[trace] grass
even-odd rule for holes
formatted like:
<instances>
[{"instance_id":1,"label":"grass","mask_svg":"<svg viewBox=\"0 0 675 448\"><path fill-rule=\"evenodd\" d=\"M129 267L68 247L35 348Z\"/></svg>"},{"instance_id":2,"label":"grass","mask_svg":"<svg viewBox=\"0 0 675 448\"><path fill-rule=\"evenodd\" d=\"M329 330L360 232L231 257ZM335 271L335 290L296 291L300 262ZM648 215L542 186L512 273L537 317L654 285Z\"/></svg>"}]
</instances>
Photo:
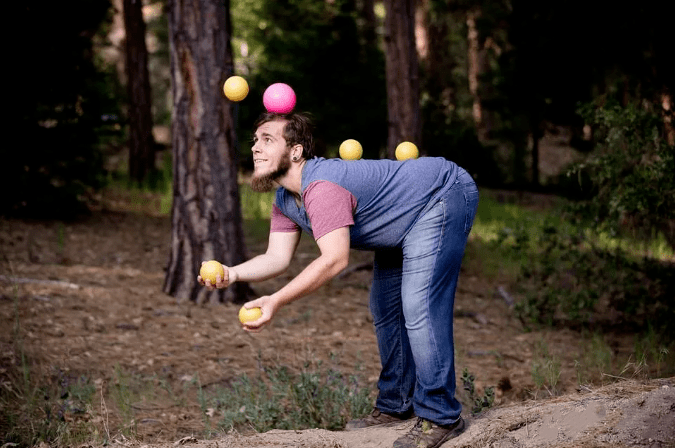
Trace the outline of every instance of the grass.
<instances>
[{"instance_id":1,"label":"grass","mask_svg":"<svg viewBox=\"0 0 675 448\"><path fill-rule=\"evenodd\" d=\"M76 376L55 368L51 368L51 374L44 374L36 365L32 365L24 347L23 336L18 310L18 287L14 285L14 313L13 344L11 350L12 362L7 369L4 365L0 373L0 445L9 447L18 446L34 446L44 440L59 446L75 445L98 440L95 429L86 418L91 413L95 387L86 376Z\"/></svg>"},{"instance_id":2,"label":"grass","mask_svg":"<svg viewBox=\"0 0 675 448\"><path fill-rule=\"evenodd\" d=\"M498 200L495 192L488 190L481 190L481 195L474 226L472 230L472 236L484 243L507 241L512 245L517 245L521 242L515 237L519 233L527 233L532 240L542 236L544 227L553 226L563 233L572 234L581 231L585 239L599 248L609 251L619 249L629 253L636 257L647 257L664 261L675 261L675 252L667 244L662 234L655 235L648 241L612 235L607 231L595 232L588 226L581 224L582 228L564 219L563 203L546 210L530 209L514 203L508 203Z\"/></svg>"},{"instance_id":3,"label":"grass","mask_svg":"<svg viewBox=\"0 0 675 448\"><path fill-rule=\"evenodd\" d=\"M341 429L349 419L366 413L372 409L372 390L367 387L357 372L346 375L339 366L326 367L320 362L307 362L301 371L293 372L289 367L278 365L264 367L258 376L253 378L246 375L239 376L230 383L229 387L218 387L204 394L203 409L208 410L210 416L218 416L216 427L221 431L239 430L250 428L262 433L271 429L294 429L323 428L331 430Z\"/></svg>"},{"instance_id":4,"label":"grass","mask_svg":"<svg viewBox=\"0 0 675 448\"><path fill-rule=\"evenodd\" d=\"M660 337L675 338L675 313L669 305L669 298L675 293L668 278L673 276L673 253L661 236L648 242L625 238L611 237L606 233L592 231L591 228L566 220L562 207L544 210L534 210L497 200L498 194L488 191L482 195L464 266L487 280L509 286L518 300L516 311L527 330L543 325L570 324L578 326L596 320L599 314L611 309L625 314L626 323L641 326L643 332L652 320Z\"/></svg>"},{"instance_id":5,"label":"grass","mask_svg":"<svg viewBox=\"0 0 675 448\"><path fill-rule=\"evenodd\" d=\"M561 370L561 361L554 355L549 353L548 345L541 340L536 346L534 355L531 366L531 375L537 390L546 390L550 396L555 396L559 394L558 385L560 380ZM535 397L536 399L536 390Z\"/></svg>"},{"instance_id":6,"label":"grass","mask_svg":"<svg viewBox=\"0 0 675 448\"><path fill-rule=\"evenodd\" d=\"M598 332L594 332L583 336L581 346L581 355L575 362L575 369L577 376L577 384L582 385L589 384L602 378L602 374L613 371L613 361L614 357L613 352L604 335Z\"/></svg>"}]
</instances>

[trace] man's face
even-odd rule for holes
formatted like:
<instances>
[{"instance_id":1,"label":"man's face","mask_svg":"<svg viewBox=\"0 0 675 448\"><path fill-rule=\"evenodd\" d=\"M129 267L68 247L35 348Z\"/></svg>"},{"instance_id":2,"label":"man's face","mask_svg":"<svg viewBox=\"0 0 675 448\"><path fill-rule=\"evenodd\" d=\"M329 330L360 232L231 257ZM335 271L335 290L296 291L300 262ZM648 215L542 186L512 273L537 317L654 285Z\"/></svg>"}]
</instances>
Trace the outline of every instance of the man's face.
<instances>
[{"instance_id":1,"label":"man's face","mask_svg":"<svg viewBox=\"0 0 675 448\"><path fill-rule=\"evenodd\" d=\"M254 165L254 171L251 185L254 190L260 192L271 191L274 187L274 181L285 175L291 166L290 155L291 150L287 146L286 140L283 136L283 130L286 122L283 120L275 120L264 123L258 127L254 135L254 143L252 148Z\"/></svg>"}]
</instances>

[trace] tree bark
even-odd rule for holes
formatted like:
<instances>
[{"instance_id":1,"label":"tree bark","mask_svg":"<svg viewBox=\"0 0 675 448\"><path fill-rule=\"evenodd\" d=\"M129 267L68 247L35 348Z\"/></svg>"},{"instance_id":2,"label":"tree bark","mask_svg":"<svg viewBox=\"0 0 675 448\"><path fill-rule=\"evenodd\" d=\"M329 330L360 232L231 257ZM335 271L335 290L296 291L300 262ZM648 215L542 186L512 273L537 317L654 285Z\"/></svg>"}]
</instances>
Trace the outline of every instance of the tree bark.
<instances>
[{"instance_id":1,"label":"tree bark","mask_svg":"<svg viewBox=\"0 0 675 448\"><path fill-rule=\"evenodd\" d=\"M415 25L415 0L385 0L385 57L388 111L388 130L387 153L389 158L395 158L395 148L400 142L409 141L421 147L421 121L420 116L418 62L414 29Z\"/></svg>"},{"instance_id":2,"label":"tree bark","mask_svg":"<svg viewBox=\"0 0 675 448\"><path fill-rule=\"evenodd\" d=\"M473 101L472 113L478 138L483 143L486 141L483 120L483 114L479 89L479 80L484 68L484 63L479 41L479 34L476 25L476 20L480 13L477 9L468 10L466 21L467 27L468 77L469 88Z\"/></svg>"},{"instance_id":3,"label":"tree bark","mask_svg":"<svg viewBox=\"0 0 675 448\"><path fill-rule=\"evenodd\" d=\"M237 159L234 143L233 105L222 96L222 84L233 72L232 48L230 43L231 29L228 0L170 0L168 4L173 102L172 137L174 197L172 209L172 229L170 257L163 291L173 296L204 302L227 301L244 302L249 289L248 285L237 283L229 288L210 292L198 284L197 277L202 261L215 259L226 265L233 266L245 260L245 252L241 208L237 176Z\"/></svg>"},{"instance_id":4,"label":"tree bark","mask_svg":"<svg viewBox=\"0 0 675 448\"><path fill-rule=\"evenodd\" d=\"M129 174L131 179L140 183L155 169L155 152L152 131L153 123L151 105L151 90L148 67L148 53L145 40L146 28L142 12L142 0L124 0L123 4L126 41L126 65L128 102L129 136Z\"/></svg>"},{"instance_id":5,"label":"tree bark","mask_svg":"<svg viewBox=\"0 0 675 448\"><path fill-rule=\"evenodd\" d=\"M543 133L541 129L541 122L537 119L533 119L531 123L532 143L533 141L532 150L532 186L536 188L540 186L540 174L539 169L540 149L539 151L540 145L539 144L542 137L543 137Z\"/></svg>"},{"instance_id":6,"label":"tree bark","mask_svg":"<svg viewBox=\"0 0 675 448\"><path fill-rule=\"evenodd\" d=\"M669 92L664 88L661 97L662 114L664 123L664 127L666 135L666 140L669 146L675 145L675 127L673 123L673 101L671 96Z\"/></svg>"}]
</instances>

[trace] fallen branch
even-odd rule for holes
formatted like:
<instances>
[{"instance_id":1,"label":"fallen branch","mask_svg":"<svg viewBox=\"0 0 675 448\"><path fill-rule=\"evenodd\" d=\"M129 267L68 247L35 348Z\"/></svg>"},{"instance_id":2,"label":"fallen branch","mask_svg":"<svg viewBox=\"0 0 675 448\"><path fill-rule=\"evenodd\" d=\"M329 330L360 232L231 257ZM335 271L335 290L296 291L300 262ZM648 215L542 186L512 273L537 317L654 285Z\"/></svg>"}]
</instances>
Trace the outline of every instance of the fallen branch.
<instances>
[{"instance_id":1,"label":"fallen branch","mask_svg":"<svg viewBox=\"0 0 675 448\"><path fill-rule=\"evenodd\" d=\"M79 289L82 287L80 285L64 281L32 279L28 278L11 277L0 275L0 280L4 281L8 283L27 284L43 284L48 285L59 286L68 288L73 289Z\"/></svg>"},{"instance_id":2,"label":"fallen branch","mask_svg":"<svg viewBox=\"0 0 675 448\"><path fill-rule=\"evenodd\" d=\"M499 294L510 308L514 306L515 302L514 300L505 289L501 286L500 285L497 289L497 290Z\"/></svg>"}]
</instances>

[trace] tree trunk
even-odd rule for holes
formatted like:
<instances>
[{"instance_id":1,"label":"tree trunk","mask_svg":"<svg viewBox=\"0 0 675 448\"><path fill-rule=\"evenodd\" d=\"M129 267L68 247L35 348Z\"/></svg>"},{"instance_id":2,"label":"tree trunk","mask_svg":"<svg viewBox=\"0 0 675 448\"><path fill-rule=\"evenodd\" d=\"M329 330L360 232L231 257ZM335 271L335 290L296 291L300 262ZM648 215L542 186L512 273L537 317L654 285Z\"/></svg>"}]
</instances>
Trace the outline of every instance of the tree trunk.
<instances>
[{"instance_id":1,"label":"tree trunk","mask_svg":"<svg viewBox=\"0 0 675 448\"><path fill-rule=\"evenodd\" d=\"M124 0L123 4L126 41L126 70L127 78L129 133L129 174L131 179L140 183L155 169L155 152L152 131L153 124L151 106L151 91L148 67L148 53L145 40L145 25L142 13L142 0Z\"/></svg>"},{"instance_id":2,"label":"tree trunk","mask_svg":"<svg viewBox=\"0 0 675 448\"><path fill-rule=\"evenodd\" d=\"M672 98L669 92L665 88L662 93L661 98L662 113L666 138L668 145L675 145L675 127L673 123L673 103Z\"/></svg>"},{"instance_id":3,"label":"tree trunk","mask_svg":"<svg viewBox=\"0 0 675 448\"><path fill-rule=\"evenodd\" d=\"M484 70L483 55L481 51L479 40L479 34L476 25L476 19L481 13L476 10L468 11L466 20L467 30L468 78L469 88L473 101L472 113L478 139L481 143L485 143L486 139L483 118L483 113L479 91L479 80Z\"/></svg>"},{"instance_id":4,"label":"tree trunk","mask_svg":"<svg viewBox=\"0 0 675 448\"><path fill-rule=\"evenodd\" d=\"M173 103L173 117L172 136L174 197L172 209L172 226L171 251L164 287L165 292L173 296L199 301L223 301L244 302L249 285L237 283L229 288L210 292L198 284L197 277L202 260L216 259L226 265L235 265L245 260L245 252L240 199L237 178L237 159L234 144L233 106L222 96L222 84L232 73L233 62L230 42L231 30L228 0L170 0L168 4Z\"/></svg>"},{"instance_id":5,"label":"tree trunk","mask_svg":"<svg viewBox=\"0 0 675 448\"><path fill-rule=\"evenodd\" d=\"M532 131L532 139L533 143L532 148L532 186L536 188L540 186L539 158L540 152L540 146L539 144L544 132L541 131L541 123L537 120L533 120L531 125Z\"/></svg>"},{"instance_id":6,"label":"tree trunk","mask_svg":"<svg viewBox=\"0 0 675 448\"><path fill-rule=\"evenodd\" d=\"M403 141L410 141L421 146L421 128L419 94L418 62L414 30L415 24L415 0L385 0L385 56L388 114L388 129L387 156L394 159L396 146Z\"/></svg>"}]
</instances>

